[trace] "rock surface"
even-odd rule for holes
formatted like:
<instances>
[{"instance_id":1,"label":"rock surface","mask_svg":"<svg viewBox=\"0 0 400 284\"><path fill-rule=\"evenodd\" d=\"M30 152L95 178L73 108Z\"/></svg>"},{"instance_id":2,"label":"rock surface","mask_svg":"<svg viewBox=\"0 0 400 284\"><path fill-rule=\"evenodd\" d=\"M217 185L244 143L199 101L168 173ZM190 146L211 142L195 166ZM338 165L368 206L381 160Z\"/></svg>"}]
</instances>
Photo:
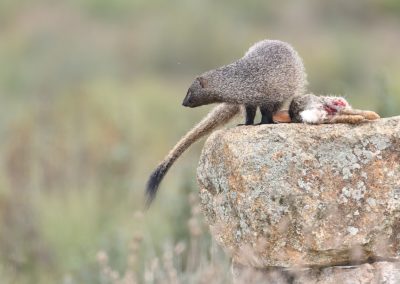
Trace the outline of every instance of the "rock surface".
<instances>
[{"instance_id":1,"label":"rock surface","mask_svg":"<svg viewBox=\"0 0 400 284\"><path fill-rule=\"evenodd\" d=\"M241 284L245 283L248 284L265 283L284 284L352 284L356 283L365 284L396 284L400 283L400 262L376 262L371 264L367 263L355 266L338 266L319 269L287 270L275 270L265 271L252 269L247 267L233 266L234 283Z\"/></svg>"},{"instance_id":2,"label":"rock surface","mask_svg":"<svg viewBox=\"0 0 400 284\"><path fill-rule=\"evenodd\" d=\"M400 117L394 117L357 125L342 124L322 125L285 124L275 125L243 126L216 132L208 138L202 153L198 169L198 180L203 211L210 226L213 237L230 255L236 263L257 268L306 266L323 267L375 260L400 261Z\"/></svg>"}]
</instances>

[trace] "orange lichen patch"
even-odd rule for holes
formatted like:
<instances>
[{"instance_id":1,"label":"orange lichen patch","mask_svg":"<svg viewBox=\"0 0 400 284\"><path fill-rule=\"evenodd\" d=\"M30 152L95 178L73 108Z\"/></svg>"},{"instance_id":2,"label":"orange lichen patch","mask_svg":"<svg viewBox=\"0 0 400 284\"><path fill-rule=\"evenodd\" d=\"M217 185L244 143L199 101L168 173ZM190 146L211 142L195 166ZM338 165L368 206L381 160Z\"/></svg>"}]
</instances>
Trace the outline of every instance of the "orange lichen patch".
<instances>
[{"instance_id":1,"label":"orange lichen patch","mask_svg":"<svg viewBox=\"0 0 400 284\"><path fill-rule=\"evenodd\" d=\"M368 175L369 179L372 183L377 182L379 182L383 180L385 176L384 170L386 165L386 161L382 160L375 160L374 162L368 165L367 166L366 172L368 172Z\"/></svg>"},{"instance_id":2,"label":"orange lichen patch","mask_svg":"<svg viewBox=\"0 0 400 284\"><path fill-rule=\"evenodd\" d=\"M235 235L235 226L231 226L234 224L223 223L222 221L210 226L211 233L215 236L217 236L216 241L225 247L230 249L230 251L234 252L236 245L236 241L234 237Z\"/></svg>"},{"instance_id":3,"label":"orange lichen patch","mask_svg":"<svg viewBox=\"0 0 400 284\"><path fill-rule=\"evenodd\" d=\"M269 169L269 167L265 165L263 165L260 169L260 176L265 175L268 173Z\"/></svg>"},{"instance_id":4,"label":"orange lichen patch","mask_svg":"<svg viewBox=\"0 0 400 284\"><path fill-rule=\"evenodd\" d=\"M245 192L245 188L247 188L244 186L245 182L242 176L237 174L233 174L228 177L228 183L231 190L231 191L240 192Z\"/></svg>"},{"instance_id":5,"label":"orange lichen patch","mask_svg":"<svg viewBox=\"0 0 400 284\"><path fill-rule=\"evenodd\" d=\"M388 194L388 191L392 189L384 184L383 181L389 178L388 176L389 172L387 170L388 167L391 163L391 157L388 157L388 160L377 160L365 166L365 170L363 171L367 173L368 193L369 197L379 198L384 196Z\"/></svg>"},{"instance_id":6,"label":"orange lichen patch","mask_svg":"<svg viewBox=\"0 0 400 284\"><path fill-rule=\"evenodd\" d=\"M345 181L337 175L333 173L331 169L327 169L322 172L319 176L321 179L321 186L319 190L321 199L326 200L337 200L337 199L341 193L342 188L349 185L349 181Z\"/></svg>"},{"instance_id":7,"label":"orange lichen patch","mask_svg":"<svg viewBox=\"0 0 400 284\"><path fill-rule=\"evenodd\" d=\"M280 152L277 152L272 155L272 159L276 160L274 161L278 160L283 159L281 158L285 155L284 154L281 150Z\"/></svg>"},{"instance_id":8,"label":"orange lichen patch","mask_svg":"<svg viewBox=\"0 0 400 284\"><path fill-rule=\"evenodd\" d=\"M306 159L308 160L303 160L302 162L305 167L309 167L314 165L314 161L312 160Z\"/></svg>"},{"instance_id":9,"label":"orange lichen patch","mask_svg":"<svg viewBox=\"0 0 400 284\"><path fill-rule=\"evenodd\" d=\"M303 181L312 183L314 187L318 187L319 185L324 179L320 174L321 173L317 170L312 169L308 171L307 174L301 176ZM306 163L305 164L306 166Z\"/></svg>"},{"instance_id":10,"label":"orange lichen patch","mask_svg":"<svg viewBox=\"0 0 400 284\"><path fill-rule=\"evenodd\" d=\"M289 247L285 249L287 259L293 262L293 266L302 266L306 265L306 263L304 259L304 253L294 249L291 247Z\"/></svg>"}]
</instances>

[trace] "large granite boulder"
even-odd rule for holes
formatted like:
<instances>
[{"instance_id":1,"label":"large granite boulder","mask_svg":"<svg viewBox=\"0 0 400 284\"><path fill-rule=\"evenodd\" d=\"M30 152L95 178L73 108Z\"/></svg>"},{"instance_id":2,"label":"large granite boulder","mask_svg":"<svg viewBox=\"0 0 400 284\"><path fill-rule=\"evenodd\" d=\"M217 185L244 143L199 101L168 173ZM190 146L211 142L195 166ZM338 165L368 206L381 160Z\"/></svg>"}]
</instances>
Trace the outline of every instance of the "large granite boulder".
<instances>
[{"instance_id":1,"label":"large granite boulder","mask_svg":"<svg viewBox=\"0 0 400 284\"><path fill-rule=\"evenodd\" d=\"M286 284L356 284L400 284L400 262L391 262L381 261L378 262L347 266L338 266L319 268L312 268L294 269L290 270L286 269L254 269L250 267L242 267L239 265L233 265L233 278L235 284L256 284L263 283Z\"/></svg>"},{"instance_id":2,"label":"large granite boulder","mask_svg":"<svg viewBox=\"0 0 400 284\"><path fill-rule=\"evenodd\" d=\"M394 117L357 125L336 124L330 125L285 124L236 127L216 132L208 138L202 153L198 169L198 180L203 211L214 238L230 255L235 263L255 268L278 267L326 267L379 261L384 260L388 262L400 260L400 117Z\"/></svg>"}]
</instances>

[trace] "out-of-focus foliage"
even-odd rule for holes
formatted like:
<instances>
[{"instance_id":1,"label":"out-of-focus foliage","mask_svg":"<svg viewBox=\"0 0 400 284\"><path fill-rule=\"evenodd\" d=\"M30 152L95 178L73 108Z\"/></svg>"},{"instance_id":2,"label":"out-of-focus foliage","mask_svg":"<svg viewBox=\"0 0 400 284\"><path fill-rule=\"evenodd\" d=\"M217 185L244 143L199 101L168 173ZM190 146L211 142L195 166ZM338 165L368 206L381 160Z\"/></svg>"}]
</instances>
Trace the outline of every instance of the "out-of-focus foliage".
<instances>
[{"instance_id":1,"label":"out-of-focus foliage","mask_svg":"<svg viewBox=\"0 0 400 284\"><path fill-rule=\"evenodd\" d=\"M2 0L0 4L0 168L0 274L2 283L109 283L115 271L134 273L142 283L146 278L152 284L151 272L156 258L170 251L164 246L199 239L190 233L195 225L186 226L190 217L189 192L196 192L195 171L201 143L197 144L174 165L161 187L157 200L139 223L134 212L142 209L144 184L150 172L172 146L210 108L184 109L180 105L192 78L204 71L225 64L241 56L252 43L265 38L275 38L291 42L302 56L309 74L310 90L316 93L344 94L355 107L375 110L384 116L400 114L400 4L397 0L319 1L234 1L88 0L54 1ZM183 282L190 283L200 278L188 278L196 274L190 264L190 253L182 253L183 261L174 261L176 271ZM135 262L129 262L129 245L135 231L141 233L140 248L135 249ZM196 248L196 259L210 260L210 252L206 248L210 241L205 235L201 239L205 249ZM206 264L198 267L198 273L209 273ZM163 265L166 276L171 268L167 260ZM226 258L219 262L224 269L228 262ZM224 273L219 279L229 281ZM158 277L162 277L164 270L160 268Z\"/></svg>"}]
</instances>

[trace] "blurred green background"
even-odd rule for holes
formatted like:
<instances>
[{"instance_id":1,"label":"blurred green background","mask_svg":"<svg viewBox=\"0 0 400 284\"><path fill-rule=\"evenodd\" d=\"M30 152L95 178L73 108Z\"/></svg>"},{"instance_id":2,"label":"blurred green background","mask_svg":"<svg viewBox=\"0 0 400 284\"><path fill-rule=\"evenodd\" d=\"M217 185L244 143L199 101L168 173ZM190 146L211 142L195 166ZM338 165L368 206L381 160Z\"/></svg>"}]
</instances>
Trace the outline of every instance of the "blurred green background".
<instances>
[{"instance_id":1,"label":"blurred green background","mask_svg":"<svg viewBox=\"0 0 400 284\"><path fill-rule=\"evenodd\" d=\"M198 143L175 164L162 184L159 194L150 211L142 215L144 185L150 172L185 132L211 108L184 109L180 104L195 75L240 58L252 43L265 38L284 40L292 44L302 56L309 75L309 90L318 94L343 94L355 107L374 110L385 116L400 114L400 0L311 1L168 0L113 0L30 1L0 0L0 168L0 283L174 283L176 276L182 283L197 283L211 273L206 269L218 262L225 277L230 263L222 254L218 256L199 215L196 198L195 171L202 144Z\"/></svg>"}]
</instances>

